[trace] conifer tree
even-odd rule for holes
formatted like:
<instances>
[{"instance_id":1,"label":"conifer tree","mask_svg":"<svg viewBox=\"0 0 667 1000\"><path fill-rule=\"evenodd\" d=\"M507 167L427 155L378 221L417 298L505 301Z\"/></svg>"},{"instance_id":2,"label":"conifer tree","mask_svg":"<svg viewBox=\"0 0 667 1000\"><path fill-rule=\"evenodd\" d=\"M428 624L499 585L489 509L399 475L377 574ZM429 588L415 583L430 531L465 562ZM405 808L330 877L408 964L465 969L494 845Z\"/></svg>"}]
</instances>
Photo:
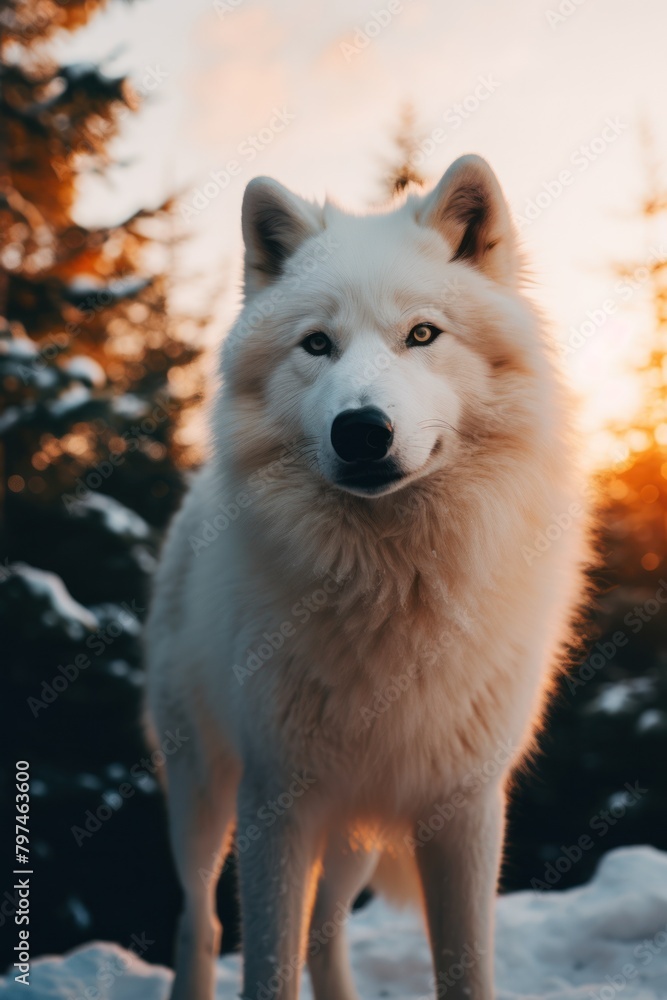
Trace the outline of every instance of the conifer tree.
<instances>
[{"instance_id":1,"label":"conifer tree","mask_svg":"<svg viewBox=\"0 0 667 1000\"><path fill-rule=\"evenodd\" d=\"M103 175L112 165L113 140L138 104L128 80L91 65L56 65L49 43L101 15L105 0L0 0L0 512L0 628L2 701L11 708L3 725L9 746L30 762L32 779L31 856L35 869L31 952L62 951L93 936L130 944L130 932L145 930L157 943L144 958L169 962L177 904L155 774L141 734L142 674L139 635L161 531L183 492L183 468L191 459L181 436L189 408L198 400L198 324L175 316L169 299L174 279L167 266L178 230L169 202L106 227L87 227L77 222L76 207L81 177L90 170ZM9 949L0 955L4 966L12 960Z\"/></svg>"}]
</instances>

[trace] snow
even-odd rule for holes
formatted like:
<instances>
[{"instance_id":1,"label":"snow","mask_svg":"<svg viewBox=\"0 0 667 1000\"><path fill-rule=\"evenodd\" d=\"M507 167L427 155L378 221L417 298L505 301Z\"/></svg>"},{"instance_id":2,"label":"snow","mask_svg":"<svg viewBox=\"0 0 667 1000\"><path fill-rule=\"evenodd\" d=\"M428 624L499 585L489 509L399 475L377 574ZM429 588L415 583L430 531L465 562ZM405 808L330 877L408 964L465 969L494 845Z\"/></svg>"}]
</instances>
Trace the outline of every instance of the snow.
<instances>
[{"instance_id":1,"label":"snow","mask_svg":"<svg viewBox=\"0 0 667 1000\"><path fill-rule=\"evenodd\" d=\"M106 374L100 364L93 359L84 355L75 355L64 362L61 367L69 374L71 378L78 380L91 387L103 387L106 383L107 379Z\"/></svg>"},{"instance_id":2,"label":"snow","mask_svg":"<svg viewBox=\"0 0 667 1000\"><path fill-rule=\"evenodd\" d=\"M603 858L591 883L565 891L515 893L497 900L496 966L497 1000L613 1000L619 994L625 1000L656 1000L667 996L667 855L649 847L630 847L611 852ZM394 911L378 898L349 921L355 978L362 1000L426 1000L433 995L428 949L419 916L410 911ZM167 1000L172 974L168 969L148 964L132 952L111 944L92 943L77 949L63 958L48 957L32 962L30 997L34 1000L59 1000L87 996L115 1000ZM216 1000L234 1000L240 987L240 956L228 956L218 963ZM0 998L22 998L24 988L9 979L0 980ZM301 993L303 1000L312 1000L307 975Z\"/></svg>"},{"instance_id":3,"label":"snow","mask_svg":"<svg viewBox=\"0 0 667 1000\"><path fill-rule=\"evenodd\" d=\"M75 385L62 393L57 399L50 402L49 409L52 415L59 418L64 416L72 411L77 409L90 401L91 397L88 389L81 385Z\"/></svg>"},{"instance_id":4,"label":"snow","mask_svg":"<svg viewBox=\"0 0 667 1000\"><path fill-rule=\"evenodd\" d=\"M16 406L9 406L0 417L0 434L4 435L16 425L26 415L26 408L22 409ZM28 412L35 413L35 408L33 405Z\"/></svg>"},{"instance_id":5,"label":"snow","mask_svg":"<svg viewBox=\"0 0 667 1000\"><path fill-rule=\"evenodd\" d=\"M171 979L171 972L163 967L151 966L130 952L116 945L94 943L75 950L63 959L51 958L37 961L33 964L28 992L22 984L4 980L0 981L0 997L17 998L29 995L30 1000L85 1000L89 997L97 997L111 1000L162 1000L168 996L168 985Z\"/></svg>"},{"instance_id":6,"label":"snow","mask_svg":"<svg viewBox=\"0 0 667 1000\"><path fill-rule=\"evenodd\" d=\"M32 360L37 354L37 348L33 341L26 337L14 337L10 339L3 337L0 340L0 356L10 357L14 359L25 360Z\"/></svg>"},{"instance_id":7,"label":"snow","mask_svg":"<svg viewBox=\"0 0 667 1000\"><path fill-rule=\"evenodd\" d=\"M632 713L645 702L655 700L655 681L650 677L635 677L603 685L598 695L590 703L587 710L591 713L601 712L610 715L626 712Z\"/></svg>"},{"instance_id":8,"label":"snow","mask_svg":"<svg viewBox=\"0 0 667 1000\"><path fill-rule=\"evenodd\" d=\"M151 279L136 276L116 279L105 284L100 280L92 276L79 276L70 282L65 291L67 299L79 308L84 309L104 308L122 300L136 296L151 284Z\"/></svg>"},{"instance_id":9,"label":"snow","mask_svg":"<svg viewBox=\"0 0 667 1000\"><path fill-rule=\"evenodd\" d=\"M14 576L20 578L30 592L46 604L42 614L42 623L48 626L63 624L68 635L75 640L80 639L86 631L91 632L98 628L99 624L95 614L75 600L69 593L60 577L53 573L22 563L14 563L9 568Z\"/></svg>"},{"instance_id":10,"label":"snow","mask_svg":"<svg viewBox=\"0 0 667 1000\"><path fill-rule=\"evenodd\" d=\"M137 419L147 414L150 408L148 401L143 399L135 394L127 392L120 396L113 397L112 402L113 411L120 416L129 419Z\"/></svg>"},{"instance_id":11,"label":"snow","mask_svg":"<svg viewBox=\"0 0 667 1000\"><path fill-rule=\"evenodd\" d=\"M68 511L72 516L83 517L91 517L101 522L106 530L112 534L129 541L142 541L148 539L151 534L151 529L147 522L137 513L109 495L91 491L76 499L68 502Z\"/></svg>"},{"instance_id":12,"label":"snow","mask_svg":"<svg viewBox=\"0 0 667 1000\"><path fill-rule=\"evenodd\" d=\"M636 728L639 733L644 733L663 729L667 727L667 713L660 709L654 708L644 710L637 720Z\"/></svg>"}]
</instances>

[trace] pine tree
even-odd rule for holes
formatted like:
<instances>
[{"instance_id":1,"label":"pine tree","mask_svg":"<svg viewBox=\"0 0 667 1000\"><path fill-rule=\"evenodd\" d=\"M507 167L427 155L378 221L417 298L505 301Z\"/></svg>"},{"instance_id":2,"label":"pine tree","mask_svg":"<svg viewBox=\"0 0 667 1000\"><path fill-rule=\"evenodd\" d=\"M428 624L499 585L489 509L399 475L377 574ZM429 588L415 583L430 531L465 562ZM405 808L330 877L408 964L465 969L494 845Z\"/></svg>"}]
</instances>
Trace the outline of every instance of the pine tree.
<instances>
[{"instance_id":1,"label":"pine tree","mask_svg":"<svg viewBox=\"0 0 667 1000\"><path fill-rule=\"evenodd\" d=\"M384 162L382 171L381 188L385 198L390 198L400 193L410 185L422 186L428 179L418 166L420 147L422 137L414 107L411 103L406 102L399 111L397 124L392 134L393 152L391 158Z\"/></svg>"},{"instance_id":2,"label":"pine tree","mask_svg":"<svg viewBox=\"0 0 667 1000\"><path fill-rule=\"evenodd\" d=\"M647 348L637 362L636 372L643 389L640 407L627 423L616 428L617 435L629 443L633 451L640 453L650 447L666 448L667 444L667 249L664 238L667 221L667 189L661 179L662 172L657 161L650 132L644 129L643 148L646 188L640 207L641 218L644 224L646 249L642 260L623 264L617 268L620 277L628 283L629 291L645 291L649 300L652 316L652 329Z\"/></svg>"},{"instance_id":3,"label":"pine tree","mask_svg":"<svg viewBox=\"0 0 667 1000\"><path fill-rule=\"evenodd\" d=\"M38 6L31 31L20 31L9 16L26 5L11 3L4 9L15 30L3 37L1 114L3 126L0 261L2 268L0 315L4 317L2 349L2 424L5 449L4 472L10 488L5 507L5 523L27 505L47 503L77 487L81 473L104 462L129 437L136 447L137 459L120 463L107 491L140 509L154 523L163 522L173 504L170 493L179 488L173 474L175 410L181 418L197 395L184 373L197 354L191 343L175 334L167 315L167 276L146 271L143 250L158 237L167 242L175 224L168 203L153 212L141 212L109 229L85 229L72 219L77 179L85 169L102 171L108 162L107 146L116 134L119 121L136 103L126 80L109 78L95 67L54 67L44 53L42 27L47 35L53 31L52 21L40 12L58 4ZM166 399L168 374L172 412L147 434L136 431L137 420L157 396ZM74 5L65 26L78 25L96 6L90 3L78 13ZM134 493L126 471L131 467L142 483Z\"/></svg>"},{"instance_id":4,"label":"pine tree","mask_svg":"<svg viewBox=\"0 0 667 1000\"><path fill-rule=\"evenodd\" d=\"M657 231L667 220L667 194L657 169L647 169L646 194L639 209L646 228L646 248L641 258L614 269L632 296L647 296L649 323L644 350L637 344L636 363L631 373L643 390L638 411L609 428L619 454L626 455L601 474L597 531L599 564L595 574L595 593L587 646L577 657L561 683L561 697L551 712L547 753L538 763L538 778L517 796L509 836L522 865L530 856L533 875L545 871L544 858L560 858L563 845L575 845L582 831L592 831L591 819L597 819L596 834L580 858L558 883L560 888L586 880L603 852L624 844L645 843L667 849L667 804L662 763L667 752L667 679L665 639L667 625L666 546L667 506L667 253ZM598 819L612 803L623 809L622 818L605 829ZM638 786L643 790L639 796L630 796L628 790ZM652 163L649 148L645 148L647 164ZM512 887L527 887L520 881Z\"/></svg>"},{"instance_id":5,"label":"pine tree","mask_svg":"<svg viewBox=\"0 0 667 1000\"><path fill-rule=\"evenodd\" d=\"M139 635L161 531L183 492L183 467L192 458L180 435L190 407L198 400L197 322L182 323L170 308L171 274L149 265L148 248L166 261L179 232L169 202L103 229L79 225L75 213L79 181L86 170L104 173L111 161L110 144L137 103L128 81L89 65L55 65L47 44L57 33L75 31L105 7L103 0L1 0L0 11L0 467L3 486L0 567L0 644L3 650L3 698L12 708L4 728L20 756L30 761L32 778L31 859L39 873L33 895L32 952L61 951L93 935L128 943L131 930L144 930L158 942L146 959L169 961L178 890L172 878L156 779L149 766L132 770L147 755L140 729L142 678ZM101 810L111 814L91 836L85 817ZM117 789L124 783L131 789L126 801ZM10 941L0 958L11 962Z\"/></svg>"},{"instance_id":6,"label":"pine tree","mask_svg":"<svg viewBox=\"0 0 667 1000\"><path fill-rule=\"evenodd\" d=\"M646 192L639 207L645 230L645 251L640 260L629 262L616 268L629 294L647 297L650 328L643 347L639 348L633 375L642 389L638 410L611 428L624 456L610 472L609 488L612 500L610 515L613 533L614 560L625 579L648 587L664 573L667 559L667 246L663 237L667 229L667 194L649 133L645 128L643 140Z\"/></svg>"}]
</instances>

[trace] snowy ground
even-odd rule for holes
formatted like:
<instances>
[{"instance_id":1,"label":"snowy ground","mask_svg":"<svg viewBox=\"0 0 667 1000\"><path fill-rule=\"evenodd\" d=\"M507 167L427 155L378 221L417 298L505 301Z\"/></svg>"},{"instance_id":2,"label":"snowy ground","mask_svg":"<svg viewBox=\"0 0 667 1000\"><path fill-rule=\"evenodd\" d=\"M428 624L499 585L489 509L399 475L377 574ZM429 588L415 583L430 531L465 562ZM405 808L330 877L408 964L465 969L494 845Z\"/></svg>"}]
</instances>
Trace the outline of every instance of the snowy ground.
<instances>
[{"instance_id":1,"label":"snowy ground","mask_svg":"<svg viewBox=\"0 0 667 1000\"><path fill-rule=\"evenodd\" d=\"M506 896L498 901L496 955L498 1000L539 997L554 1000L655 1000L667 998L667 855L646 847L616 850L604 857L594 879L586 886L569 891L525 892ZM96 943L82 947L62 958L44 958L33 962L30 991L8 979L0 980L0 998L28 997L41 1000L166 1000L172 973L163 967L152 966L114 945ZM353 962L360 995L364 1000L379 998L413 1000L429 997L430 962L420 920L414 913L392 911L378 899L351 919ZM238 994L241 973L237 955L219 962L217 1000L233 1000ZM311 995L306 976L301 996L310 1000Z\"/></svg>"}]
</instances>

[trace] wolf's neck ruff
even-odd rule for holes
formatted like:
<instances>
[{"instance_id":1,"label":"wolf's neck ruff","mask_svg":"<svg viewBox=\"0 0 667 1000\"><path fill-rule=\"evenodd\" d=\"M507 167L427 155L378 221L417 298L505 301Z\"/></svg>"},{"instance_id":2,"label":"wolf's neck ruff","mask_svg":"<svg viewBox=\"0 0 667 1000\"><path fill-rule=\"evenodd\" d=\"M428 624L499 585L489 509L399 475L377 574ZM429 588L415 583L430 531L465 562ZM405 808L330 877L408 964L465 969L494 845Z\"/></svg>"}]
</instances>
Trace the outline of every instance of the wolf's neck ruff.
<instances>
[{"instance_id":1,"label":"wolf's neck ruff","mask_svg":"<svg viewBox=\"0 0 667 1000\"><path fill-rule=\"evenodd\" d=\"M372 500L354 497L319 482L297 462L282 470L283 476L263 482L239 525L259 564L282 566L281 583L287 600L300 598L309 587L316 591L324 580L335 583L326 603L349 626L370 635L390 620L408 622L416 616L432 624L455 621L459 627L472 617L476 619L489 595L500 589L509 573L527 578L529 569L521 555L521 541L532 539L534 524L547 523L553 496L548 495L535 471L535 456L525 456L533 464L532 477L518 475L516 462L503 471L502 463L480 455L474 467L468 463L466 473L441 473L388 496ZM489 504L493 504L494 520L488 518Z\"/></svg>"}]
</instances>

